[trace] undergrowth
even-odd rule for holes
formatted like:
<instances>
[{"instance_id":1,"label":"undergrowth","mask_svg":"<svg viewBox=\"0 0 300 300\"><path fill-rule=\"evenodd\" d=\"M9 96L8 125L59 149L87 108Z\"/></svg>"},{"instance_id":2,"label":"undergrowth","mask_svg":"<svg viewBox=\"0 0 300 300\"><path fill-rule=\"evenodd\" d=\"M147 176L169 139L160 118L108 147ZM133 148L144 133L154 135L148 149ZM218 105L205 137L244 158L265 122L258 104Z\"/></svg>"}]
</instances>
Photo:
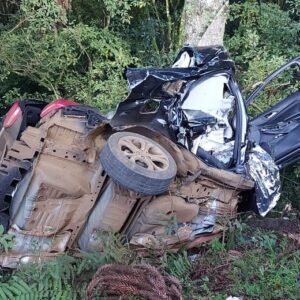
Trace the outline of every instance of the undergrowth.
<instances>
[{"instance_id":1,"label":"undergrowth","mask_svg":"<svg viewBox=\"0 0 300 300\"><path fill-rule=\"evenodd\" d=\"M0 285L0 299L55 299L59 300L70 299L84 299L87 285L99 266L105 264L114 262L118 263L129 264L133 262L133 253L129 251L128 247L121 243L122 237L105 232L98 238L101 238L103 248L101 252L83 253L77 253L73 256L71 252L57 257L57 258L42 262L38 260L34 263L23 265L16 269L12 274L9 272L2 274Z\"/></svg>"},{"instance_id":2,"label":"undergrowth","mask_svg":"<svg viewBox=\"0 0 300 300\"><path fill-rule=\"evenodd\" d=\"M258 229L254 229L243 223L236 222L224 242L215 240L192 251L183 249L176 253L165 253L160 258L153 254L148 257L140 257L121 243L122 237L110 234L106 235L106 242L101 252L88 253L69 253L48 261L34 263L22 266L12 272L2 272L0 287L0 299L84 299L87 286L99 266L115 262L124 264L153 263L161 272L175 276L181 281L183 288L183 299L221 299L231 296L241 297L243 299L300 299L299 289L300 285L300 255L299 246L281 233Z\"/></svg>"}]
</instances>

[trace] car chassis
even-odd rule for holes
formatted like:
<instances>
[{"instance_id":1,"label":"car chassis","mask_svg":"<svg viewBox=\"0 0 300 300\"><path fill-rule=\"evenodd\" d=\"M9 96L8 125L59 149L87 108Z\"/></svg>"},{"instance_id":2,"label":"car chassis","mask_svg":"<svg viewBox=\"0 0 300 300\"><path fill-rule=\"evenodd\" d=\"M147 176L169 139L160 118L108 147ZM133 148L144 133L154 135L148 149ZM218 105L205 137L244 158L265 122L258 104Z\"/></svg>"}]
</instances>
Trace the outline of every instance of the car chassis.
<instances>
[{"instance_id":1,"label":"car chassis","mask_svg":"<svg viewBox=\"0 0 300 300\"><path fill-rule=\"evenodd\" d=\"M172 68L150 69L127 69L126 74L131 91L126 100L120 103L112 118L101 115L97 109L66 100L57 100L48 104L32 100L18 101L3 119L0 137L0 221L7 231L15 236L13 248L0 256L0 264L5 267L14 267L19 264L53 257L68 250L102 251L101 236L109 231L124 235L131 246L137 249L176 250L183 246L191 248L221 235L230 219L236 217L238 202L254 202L257 210L262 216L275 206L280 196L279 169L300 159L300 92L296 92L254 119L249 119L247 109L268 83L290 66L300 66L300 58L296 58L274 72L252 92L245 102L234 77L234 64L223 47L201 48L184 47L179 53ZM216 99L209 109L207 99ZM212 111L214 104L225 106Z\"/></svg>"}]
</instances>

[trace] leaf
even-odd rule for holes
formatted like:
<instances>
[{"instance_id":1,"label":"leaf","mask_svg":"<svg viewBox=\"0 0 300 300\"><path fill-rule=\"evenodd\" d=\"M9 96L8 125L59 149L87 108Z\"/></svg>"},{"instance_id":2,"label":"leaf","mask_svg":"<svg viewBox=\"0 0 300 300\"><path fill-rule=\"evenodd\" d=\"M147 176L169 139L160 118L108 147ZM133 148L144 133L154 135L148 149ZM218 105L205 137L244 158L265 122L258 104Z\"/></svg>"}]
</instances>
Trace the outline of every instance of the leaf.
<instances>
[{"instance_id":1,"label":"leaf","mask_svg":"<svg viewBox=\"0 0 300 300\"><path fill-rule=\"evenodd\" d=\"M0 225L0 235L2 236L4 232L4 228L3 225Z\"/></svg>"}]
</instances>

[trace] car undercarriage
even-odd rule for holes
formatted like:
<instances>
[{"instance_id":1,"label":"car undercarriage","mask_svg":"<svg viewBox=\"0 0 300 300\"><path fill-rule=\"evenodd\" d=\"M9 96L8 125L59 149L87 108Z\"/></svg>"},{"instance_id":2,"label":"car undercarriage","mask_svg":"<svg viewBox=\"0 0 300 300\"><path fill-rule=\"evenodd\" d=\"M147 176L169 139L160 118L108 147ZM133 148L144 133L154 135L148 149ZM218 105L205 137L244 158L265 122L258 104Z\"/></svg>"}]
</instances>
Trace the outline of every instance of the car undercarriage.
<instances>
[{"instance_id":1,"label":"car undercarriage","mask_svg":"<svg viewBox=\"0 0 300 300\"><path fill-rule=\"evenodd\" d=\"M246 105L251 103L269 81L286 68L294 65L299 66L300 59L295 59L272 74L244 101L234 77L234 65L224 48L195 48L185 47L180 51L172 68L150 69L127 69L127 77L131 91L127 99L120 103L112 117L104 116L97 109L68 100L61 99L48 104L32 100L17 101L3 119L0 137L0 222L7 232L14 235L14 246L6 253L0 254L0 264L4 267L14 268L19 264L51 258L68 250L89 252L102 250L101 235L110 232L121 234L129 245L136 250L152 249L158 251L167 249L175 251L182 247L191 248L222 235L230 221L236 217L239 203L254 201L258 213L264 216L275 206L280 196L279 169L298 160L300 153L300 98L297 92L254 119L248 118Z\"/></svg>"}]
</instances>

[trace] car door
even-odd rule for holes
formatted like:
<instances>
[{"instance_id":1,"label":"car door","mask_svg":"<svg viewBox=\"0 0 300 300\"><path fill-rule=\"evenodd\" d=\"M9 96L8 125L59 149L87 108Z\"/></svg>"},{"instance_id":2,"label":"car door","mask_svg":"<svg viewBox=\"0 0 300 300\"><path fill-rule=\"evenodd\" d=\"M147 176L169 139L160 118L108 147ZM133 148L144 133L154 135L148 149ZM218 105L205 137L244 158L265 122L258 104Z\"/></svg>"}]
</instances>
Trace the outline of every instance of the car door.
<instances>
[{"instance_id":1,"label":"car door","mask_svg":"<svg viewBox=\"0 0 300 300\"><path fill-rule=\"evenodd\" d=\"M249 125L248 136L249 140L259 145L267 151L273 158L280 169L300 159L300 90L293 93L256 117L255 117L249 121ZM268 76L251 94L246 101L246 106L249 107L257 98L268 84L271 81L289 68L295 66L300 68L300 57L297 57L281 67Z\"/></svg>"}]
</instances>

